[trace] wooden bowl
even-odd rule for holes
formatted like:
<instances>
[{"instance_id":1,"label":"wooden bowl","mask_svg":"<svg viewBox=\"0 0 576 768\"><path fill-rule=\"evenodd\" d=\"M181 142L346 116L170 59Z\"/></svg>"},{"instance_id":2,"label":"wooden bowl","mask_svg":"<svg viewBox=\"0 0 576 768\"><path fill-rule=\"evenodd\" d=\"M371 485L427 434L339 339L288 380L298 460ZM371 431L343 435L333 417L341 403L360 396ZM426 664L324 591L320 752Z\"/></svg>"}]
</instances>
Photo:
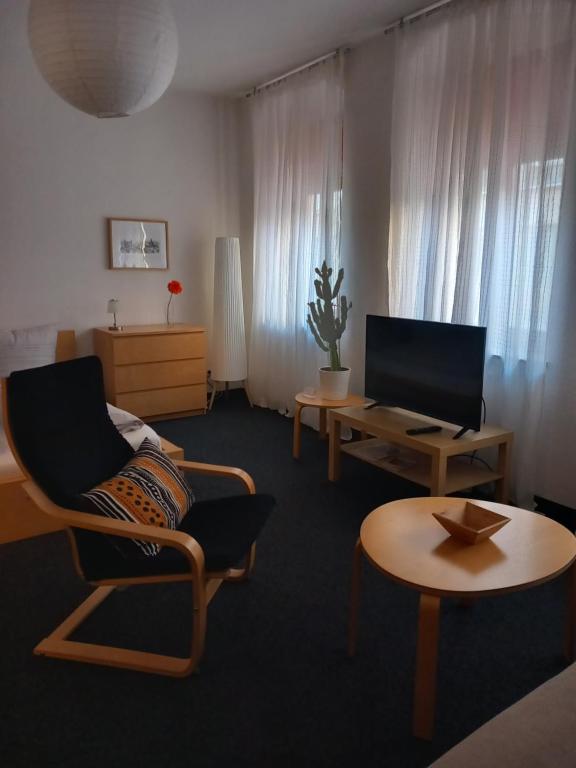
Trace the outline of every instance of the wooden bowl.
<instances>
[{"instance_id":1,"label":"wooden bowl","mask_svg":"<svg viewBox=\"0 0 576 768\"><path fill-rule=\"evenodd\" d=\"M478 504L464 501L460 507L448 509L439 513L435 512L431 513L445 529L455 538L467 544L476 544L490 537L510 521L509 517L504 516Z\"/></svg>"}]
</instances>

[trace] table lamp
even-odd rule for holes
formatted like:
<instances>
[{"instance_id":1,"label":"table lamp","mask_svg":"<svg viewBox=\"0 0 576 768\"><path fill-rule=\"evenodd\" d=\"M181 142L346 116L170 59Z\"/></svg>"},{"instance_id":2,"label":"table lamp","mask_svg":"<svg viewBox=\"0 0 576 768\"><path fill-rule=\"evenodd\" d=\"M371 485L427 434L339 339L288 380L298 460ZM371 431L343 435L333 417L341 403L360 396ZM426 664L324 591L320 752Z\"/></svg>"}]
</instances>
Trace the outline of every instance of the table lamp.
<instances>
[{"instance_id":1,"label":"table lamp","mask_svg":"<svg viewBox=\"0 0 576 768\"><path fill-rule=\"evenodd\" d=\"M113 314L114 322L113 326L109 326L108 330L117 331L122 330L122 326L117 325L116 315L119 310L120 303L118 299L112 299L108 301L107 309L108 313Z\"/></svg>"}]
</instances>

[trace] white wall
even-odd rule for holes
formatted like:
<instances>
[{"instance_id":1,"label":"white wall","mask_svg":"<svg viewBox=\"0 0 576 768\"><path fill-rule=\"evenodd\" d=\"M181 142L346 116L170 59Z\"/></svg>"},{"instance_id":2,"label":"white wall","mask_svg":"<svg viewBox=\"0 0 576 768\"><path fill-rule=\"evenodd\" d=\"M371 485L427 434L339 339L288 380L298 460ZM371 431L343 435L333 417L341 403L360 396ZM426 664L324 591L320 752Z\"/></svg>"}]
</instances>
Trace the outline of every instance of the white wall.
<instances>
[{"instance_id":1,"label":"white wall","mask_svg":"<svg viewBox=\"0 0 576 768\"><path fill-rule=\"evenodd\" d=\"M342 341L342 362L352 368L351 381L352 390L360 393L364 392L365 314L388 314L387 256L390 190L390 141L393 76L393 48L391 36L380 36L350 51L346 58L345 79L344 157L342 219L342 262L345 269L345 293L353 305L348 318L348 327Z\"/></svg>"},{"instance_id":2,"label":"white wall","mask_svg":"<svg viewBox=\"0 0 576 768\"><path fill-rule=\"evenodd\" d=\"M253 161L253 151L251 131L250 98L240 98L237 103L239 132L239 176L241 193L239 202L240 208L240 240L244 307L246 336L248 348L251 329L253 294L253 268L254 264L253 253L254 190Z\"/></svg>"},{"instance_id":3,"label":"white wall","mask_svg":"<svg viewBox=\"0 0 576 768\"><path fill-rule=\"evenodd\" d=\"M53 93L37 72L26 39L26 2L11 0L0 9L0 274L0 328L11 328L51 322L78 330L81 351L90 350L92 326L109 324L105 301L113 296L123 302L119 320L123 324L164 322L168 292L165 286L170 279L180 279L185 291L172 302L174 320L210 326L212 307L213 252L215 236L238 231L236 157L236 110L234 102L203 95L168 93L149 109L130 118L99 120L75 110ZM109 270L105 217L163 218L169 221L170 265L167 272Z\"/></svg>"}]
</instances>

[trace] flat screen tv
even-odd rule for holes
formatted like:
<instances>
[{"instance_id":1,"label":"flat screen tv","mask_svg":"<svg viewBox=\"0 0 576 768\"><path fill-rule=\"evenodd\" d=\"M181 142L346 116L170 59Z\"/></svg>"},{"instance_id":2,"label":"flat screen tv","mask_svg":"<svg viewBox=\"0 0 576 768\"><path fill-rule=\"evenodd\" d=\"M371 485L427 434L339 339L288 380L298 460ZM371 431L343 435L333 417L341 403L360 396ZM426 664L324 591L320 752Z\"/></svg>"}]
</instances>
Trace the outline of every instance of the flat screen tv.
<instances>
[{"instance_id":1,"label":"flat screen tv","mask_svg":"<svg viewBox=\"0 0 576 768\"><path fill-rule=\"evenodd\" d=\"M430 416L463 427L462 432L468 429L479 430L481 426L483 383L486 329L481 327L371 315L366 317L365 395L382 405L395 406Z\"/></svg>"}]
</instances>

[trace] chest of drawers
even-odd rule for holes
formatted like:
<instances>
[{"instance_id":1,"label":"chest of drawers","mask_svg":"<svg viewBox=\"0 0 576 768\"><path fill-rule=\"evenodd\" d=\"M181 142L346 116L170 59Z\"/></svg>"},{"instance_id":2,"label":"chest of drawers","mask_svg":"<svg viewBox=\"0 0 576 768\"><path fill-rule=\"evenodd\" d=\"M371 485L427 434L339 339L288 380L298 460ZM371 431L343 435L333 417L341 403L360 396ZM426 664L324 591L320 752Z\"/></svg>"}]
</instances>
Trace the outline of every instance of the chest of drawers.
<instances>
[{"instance_id":1,"label":"chest of drawers","mask_svg":"<svg viewBox=\"0 0 576 768\"><path fill-rule=\"evenodd\" d=\"M148 421L204 413L206 409L206 337L205 328L181 324L128 326L118 332L103 328L94 328L94 350L103 363L106 396L109 402Z\"/></svg>"}]
</instances>

